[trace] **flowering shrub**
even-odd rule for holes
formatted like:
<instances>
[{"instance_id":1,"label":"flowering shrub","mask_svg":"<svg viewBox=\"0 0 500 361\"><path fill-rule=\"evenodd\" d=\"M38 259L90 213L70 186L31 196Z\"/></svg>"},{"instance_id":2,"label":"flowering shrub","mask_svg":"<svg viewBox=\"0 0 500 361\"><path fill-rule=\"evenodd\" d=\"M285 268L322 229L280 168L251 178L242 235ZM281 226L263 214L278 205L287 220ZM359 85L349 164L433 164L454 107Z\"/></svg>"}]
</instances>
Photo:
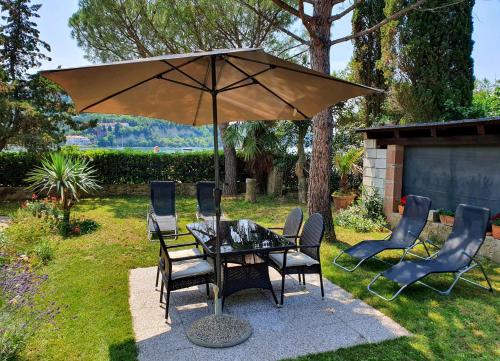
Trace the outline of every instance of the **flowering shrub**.
<instances>
[{"instance_id":1,"label":"flowering shrub","mask_svg":"<svg viewBox=\"0 0 500 361\"><path fill-rule=\"evenodd\" d=\"M22 257L18 257L14 262L5 264L0 267L0 361L17 359L16 357L25 344L29 337L41 326L52 322L59 311L54 302L50 303L46 302L37 302L44 300L44 295L41 290L41 286L47 279L47 275L39 275L32 271L29 266ZM46 306L40 307L41 303Z\"/></svg>"},{"instance_id":2,"label":"flowering shrub","mask_svg":"<svg viewBox=\"0 0 500 361\"><path fill-rule=\"evenodd\" d=\"M346 209L341 210L334 215L334 220L335 224L341 227L353 229L358 232L382 231L386 227L386 222L383 216L379 216L371 218L366 207L364 206L363 202L358 202Z\"/></svg>"},{"instance_id":3,"label":"flowering shrub","mask_svg":"<svg viewBox=\"0 0 500 361\"><path fill-rule=\"evenodd\" d=\"M31 201L26 201L20 206L30 212L35 216L39 218L43 217L51 221L56 225L63 220L63 216L62 212L57 203L57 198L53 196L49 198L39 199L37 195L33 193Z\"/></svg>"},{"instance_id":4,"label":"flowering shrub","mask_svg":"<svg viewBox=\"0 0 500 361\"><path fill-rule=\"evenodd\" d=\"M402 196L404 197L401 197L399 205L404 206L406 205L407 201L407 196Z\"/></svg>"},{"instance_id":5,"label":"flowering shrub","mask_svg":"<svg viewBox=\"0 0 500 361\"><path fill-rule=\"evenodd\" d=\"M498 226L500 226L500 213L499 213L495 215L491 218L491 220L493 225Z\"/></svg>"}]
</instances>

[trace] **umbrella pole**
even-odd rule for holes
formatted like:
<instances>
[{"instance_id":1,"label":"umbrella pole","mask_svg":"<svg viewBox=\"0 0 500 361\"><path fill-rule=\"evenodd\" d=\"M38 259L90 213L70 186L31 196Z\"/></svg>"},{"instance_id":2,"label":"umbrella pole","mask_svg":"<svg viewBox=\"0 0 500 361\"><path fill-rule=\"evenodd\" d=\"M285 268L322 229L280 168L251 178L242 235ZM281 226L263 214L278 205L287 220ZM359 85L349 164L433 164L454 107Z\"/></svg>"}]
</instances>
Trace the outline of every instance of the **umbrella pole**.
<instances>
[{"instance_id":1,"label":"umbrella pole","mask_svg":"<svg viewBox=\"0 0 500 361\"><path fill-rule=\"evenodd\" d=\"M220 242L221 194L219 174L218 131L217 106L216 71L216 55L210 56L211 78L212 111L213 119L214 155L215 181L215 186L214 193L216 216L216 264L215 271L217 280L214 289L214 314L202 318L192 323L187 332L187 336L190 341L197 345L207 347L230 347L241 343L248 339L252 333L252 328L249 322L230 315L226 315L222 314L222 310L220 297L221 283L221 275L222 271L221 266Z\"/></svg>"},{"instance_id":2,"label":"umbrella pole","mask_svg":"<svg viewBox=\"0 0 500 361\"><path fill-rule=\"evenodd\" d=\"M214 288L214 303L215 315L219 315L222 314L220 297L221 283L221 272L220 237L221 200L222 191L220 188L220 169L219 160L218 137L217 97L216 82L216 60L215 56L211 56L211 86L213 129L214 153L215 185L214 193L216 220L216 285Z\"/></svg>"}]
</instances>

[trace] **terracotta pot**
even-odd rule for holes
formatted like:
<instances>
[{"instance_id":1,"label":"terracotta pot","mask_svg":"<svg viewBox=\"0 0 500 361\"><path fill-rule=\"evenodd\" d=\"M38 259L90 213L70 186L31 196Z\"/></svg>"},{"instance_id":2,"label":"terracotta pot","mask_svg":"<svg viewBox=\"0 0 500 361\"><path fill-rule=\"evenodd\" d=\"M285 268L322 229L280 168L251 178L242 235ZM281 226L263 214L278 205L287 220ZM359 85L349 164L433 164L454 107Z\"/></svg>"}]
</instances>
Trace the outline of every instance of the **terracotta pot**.
<instances>
[{"instance_id":1,"label":"terracotta pot","mask_svg":"<svg viewBox=\"0 0 500 361\"><path fill-rule=\"evenodd\" d=\"M454 217L452 216L443 215L439 215L440 221L441 223L446 225L449 226L453 226L454 222Z\"/></svg>"},{"instance_id":2,"label":"terracotta pot","mask_svg":"<svg viewBox=\"0 0 500 361\"><path fill-rule=\"evenodd\" d=\"M492 235L495 239L499 239L500 241L500 226L496 225L492 225Z\"/></svg>"},{"instance_id":3,"label":"terracotta pot","mask_svg":"<svg viewBox=\"0 0 500 361\"><path fill-rule=\"evenodd\" d=\"M398 211L400 215L403 215L404 211L404 205L398 205Z\"/></svg>"},{"instance_id":4,"label":"terracotta pot","mask_svg":"<svg viewBox=\"0 0 500 361\"><path fill-rule=\"evenodd\" d=\"M338 211L339 210L344 209L348 207L354 202L356 195L354 194L349 194L347 195L332 195L334 205L334 209Z\"/></svg>"}]
</instances>

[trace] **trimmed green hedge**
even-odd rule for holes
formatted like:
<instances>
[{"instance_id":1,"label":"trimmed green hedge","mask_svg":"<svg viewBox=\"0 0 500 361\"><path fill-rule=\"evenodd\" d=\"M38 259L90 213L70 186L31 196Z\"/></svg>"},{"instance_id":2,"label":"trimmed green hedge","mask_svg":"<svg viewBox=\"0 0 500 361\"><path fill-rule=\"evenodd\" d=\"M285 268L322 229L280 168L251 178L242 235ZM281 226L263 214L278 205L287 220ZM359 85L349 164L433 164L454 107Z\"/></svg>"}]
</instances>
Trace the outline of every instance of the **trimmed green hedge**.
<instances>
[{"instance_id":1,"label":"trimmed green hedge","mask_svg":"<svg viewBox=\"0 0 500 361\"><path fill-rule=\"evenodd\" d=\"M97 170L99 181L103 184L143 184L155 180L168 179L188 183L213 179L214 170L213 161L213 153L209 151L199 152L173 153L155 153L129 150L122 151L112 150L99 150L82 151L66 150L66 152L78 157L85 157L92 160L92 164ZM0 186L25 186L26 174L35 166L40 164L40 156L28 153L0 152ZM284 167L284 183L287 189L297 189L297 180L294 173L294 167L297 156L287 155L283 161ZM239 155L237 167L238 181L244 181L248 174L243 156ZM221 151L220 163L221 167L221 176L224 177L224 157Z\"/></svg>"}]
</instances>

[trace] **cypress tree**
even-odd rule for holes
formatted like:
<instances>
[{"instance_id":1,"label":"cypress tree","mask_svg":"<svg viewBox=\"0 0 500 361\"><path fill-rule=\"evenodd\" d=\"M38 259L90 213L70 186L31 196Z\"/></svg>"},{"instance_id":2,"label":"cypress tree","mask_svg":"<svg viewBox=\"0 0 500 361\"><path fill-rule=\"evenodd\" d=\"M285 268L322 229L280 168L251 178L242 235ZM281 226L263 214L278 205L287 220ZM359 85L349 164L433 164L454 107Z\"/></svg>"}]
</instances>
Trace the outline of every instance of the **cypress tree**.
<instances>
[{"instance_id":1,"label":"cypress tree","mask_svg":"<svg viewBox=\"0 0 500 361\"><path fill-rule=\"evenodd\" d=\"M385 80L383 71L378 65L382 53L381 38L380 32L376 31L354 39L354 51L351 63L351 68L353 71L354 80L363 84L382 89L385 89ZM367 0L359 5L353 13L352 23L353 33L357 33L367 29L377 24L385 18L384 12L385 0ZM365 97L362 108L362 117L366 126L372 125L381 115L384 98L384 94L377 94Z\"/></svg>"},{"instance_id":2,"label":"cypress tree","mask_svg":"<svg viewBox=\"0 0 500 361\"><path fill-rule=\"evenodd\" d=\"M402 116L402 122L445 120L453 113L450 109L470 106L474 87L473 62L471 55L473 46L472 35L472 10L475 0L466 0L459 2L452 0L428 0L425 7L409 14L396 22L389 23L382 33L383 51L387 53L383 55L386 78L391 79L391 91ZM392 13L408 4L409 0L387 0L385 13Z\"/></svg>"}]
</instances>

